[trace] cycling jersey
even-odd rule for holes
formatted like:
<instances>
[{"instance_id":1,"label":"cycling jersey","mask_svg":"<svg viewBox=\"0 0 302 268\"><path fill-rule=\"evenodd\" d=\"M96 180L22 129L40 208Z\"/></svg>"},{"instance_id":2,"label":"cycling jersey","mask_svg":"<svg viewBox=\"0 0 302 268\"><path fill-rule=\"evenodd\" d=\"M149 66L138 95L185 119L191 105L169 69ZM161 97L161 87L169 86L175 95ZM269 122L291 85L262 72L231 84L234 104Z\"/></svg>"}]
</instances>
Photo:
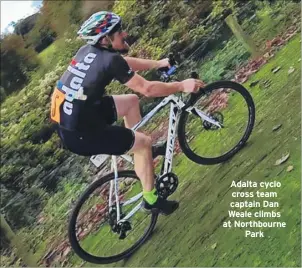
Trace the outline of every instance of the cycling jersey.
<instances>
[{"instance_id":1,"label":"cycling jersey","mask_svg":"<svg viewBox=\"0 0 302 268\"><path fill-rule=\"evenodd\" d=\"M79 155L88 156L100 154L121 155L126 153L133 147L135 140L135 135L132 130L121 126L112 125L117 119L117 113L114 100L112 96L105 96L101 98L100 105L100 114L104 123L104 127L89 131L85 130L81 131L71 131L61 128L58 129L58 133L66 149Z\"/></svg>"},{"instance_id":2,"label":"cycling jersey","mask_svg":"<svg viewBox=\"0 0 302 268\"><path fill-rule=\"evenodd\" d=\"M70 131L78 130L79 131L91 131L103 128L106 123L102 118L102 105L101 100L105 93L105 88L114 78L121 83L127 83L133 77L134 73L130 68L124 58L116 52L103 48L90 45L86 45L81 47L71 62L66 71L59 80L52 96L51 107L51 119L60 125L60 127Z\"/></svg>"}]
</instances>

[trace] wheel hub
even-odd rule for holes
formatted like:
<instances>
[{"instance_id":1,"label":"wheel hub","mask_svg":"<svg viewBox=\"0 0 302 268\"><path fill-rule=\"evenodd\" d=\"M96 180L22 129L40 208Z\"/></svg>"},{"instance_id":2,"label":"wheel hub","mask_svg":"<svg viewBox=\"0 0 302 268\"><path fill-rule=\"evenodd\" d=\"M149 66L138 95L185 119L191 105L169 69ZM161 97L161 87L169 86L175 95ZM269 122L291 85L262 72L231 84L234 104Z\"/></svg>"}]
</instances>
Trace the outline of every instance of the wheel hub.
<instances>
[{"instance_id":1,"label":"wheel hub","mask_svg":"<svg viewBox=\"0 0 302 268\"><path fill-rule=\"evenodd\" d=\"M209 115L212 119L216 121L221 125L223 124L224 117L223 117L222 113L218 112L214 112L210 114ZM207 121L203 121L203 126L205 130L215 130L219 129L219 127Z\"/></svg>"}]
</instances>

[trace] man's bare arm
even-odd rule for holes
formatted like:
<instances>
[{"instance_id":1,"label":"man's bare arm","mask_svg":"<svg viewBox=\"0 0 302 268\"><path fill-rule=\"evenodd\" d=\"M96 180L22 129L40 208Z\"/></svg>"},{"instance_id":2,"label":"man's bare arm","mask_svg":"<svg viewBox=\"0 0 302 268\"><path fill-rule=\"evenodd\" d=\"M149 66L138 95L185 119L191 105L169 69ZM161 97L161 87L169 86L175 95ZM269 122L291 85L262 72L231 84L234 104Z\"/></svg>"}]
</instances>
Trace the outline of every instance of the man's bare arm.
<instances>
[{"instance_id":1,"label":"man's bare arm","mask_svg":"<svg viewBox=\"0 0 302 268\"><path fill-rule=\"evenodd\" d=\"M143 71L147 70L156 69L163 67L169 66L168 59L158 60L160 61L154 60L143 59L131 57L124 57L131 69L135 71Z\"/></svg>"},{"instance_id":2,"label":"man's bare arm","mask_svg":"<svg viewBox=\"0 0 302 268\"><path fill-rule=\"evenodd\" d=\"M173 94L177 92L188 92L192 93L198 91L198 89L205 85L201 80L192 79L188 79L180 82L165 83L156 81L149 81L145 79L141 76L136 73L125 85L131 89L144 95L148 97L160 97L167 96Z\"/></svg>"}]
</instances>

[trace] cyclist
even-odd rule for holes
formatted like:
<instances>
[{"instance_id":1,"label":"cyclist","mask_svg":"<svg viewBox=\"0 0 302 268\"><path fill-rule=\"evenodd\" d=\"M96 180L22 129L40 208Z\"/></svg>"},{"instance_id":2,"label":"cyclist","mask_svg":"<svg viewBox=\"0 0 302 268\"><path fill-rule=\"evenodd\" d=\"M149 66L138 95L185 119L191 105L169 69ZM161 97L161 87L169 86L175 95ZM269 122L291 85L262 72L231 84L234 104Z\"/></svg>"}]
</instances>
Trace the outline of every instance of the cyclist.
<instances>
[{"instance_id":1,"label":"cyclist","mask_svg":"<svg viewBox=\"0 0 302 268\"><path fill-rule=\"evenodd\" d=\"M127 153L134 153L135 170L143 185L143 208L149 212L153 209L157 209L159 213L167 215L172 213L178 206L178 202L165 200L158 196L154 187L154 176L151 138L142 133L130 129L141 120L138 95L132 94L105 96L105 87L114 79L125 85L134 91L149 97L157 97L166 96L178 92L195 92L204 85L202 81L193 79L188 79L181 82L165 83L154 81L147 81L134 71L140 71L170 66L168 59L157 60L150 60L121 56L129 51L129 46L126 40L127 34L122 28L121 17L111 12L102 11L94 14L87 20L83 24L78 32L80 38L84 39L88 43L79 49L67 69L58 82L52 96L51 111L51 119L59 125L59 135L67 149L76 154L87 156L100 154L119 155ZM112 125L119 117L124 117L125 127Z\"/></svg>"}]
</instances>

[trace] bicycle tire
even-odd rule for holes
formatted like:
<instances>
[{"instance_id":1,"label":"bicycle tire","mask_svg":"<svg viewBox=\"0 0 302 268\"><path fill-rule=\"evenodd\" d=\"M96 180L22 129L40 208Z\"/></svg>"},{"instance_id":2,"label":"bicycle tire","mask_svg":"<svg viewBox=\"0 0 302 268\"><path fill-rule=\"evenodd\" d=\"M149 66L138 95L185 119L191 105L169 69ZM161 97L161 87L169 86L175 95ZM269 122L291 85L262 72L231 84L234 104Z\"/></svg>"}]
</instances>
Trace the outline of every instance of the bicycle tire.
<instances>
[{"instance_id":1,"label":"bicycle tire","mask_svg":"<svg viewBox=\"0 0 302 268\"><path fill-rule=\"evenodd\" d=\"M94 190L113 179L114 179L114 173L110 173L99 179L93 182L84 192L80 197L74 207L71 213L68 226L68 235L71 246L74 251L79 257L88 262L98 264L107 264L119 261L132 255L146 240L152 232L156 224L158 216L158 213L153 211L151 214L151 219L150 224L144 234L134 245L123 252L119 254L107 257L100 257L92 255L84 250L80 245L77 238L76 231L76 227L77 217L79 213L81 208L87 199ZM119 178L123 176L133 178L139 180L135 172L136 171L118 171Z\"/></svg>"},{"instance_id":2,"label":"bicycle tire","mask_svg":"<svg viewBox=\"0 0 302 268\"><path fill-rule=\"evenodd\" d=\"M246 88L242 86L242 85L232 81L218 81L208 85L195 95L192 96L193 101L190 102L190 106L194 105L197 101L203 94L203 92L211 92L214 90L221 88L229 88L234 90L240 93L245 100L247 104L249 113L249 117L247 126L246 130L244 134L238 143L230 150L226 153L220 156L211 158L202 157L194 153L190 148L186 140L185 135L185 128L186 122L188 118L189 112L184 110L180 116L178 127L178 136L180 147L186 156L191 160L199 164L210 165L221 163L226 161L235 155L245 144L250 136L254 126L255 120L255 106L252 97Z\"/></svg>"}]
</instances>

